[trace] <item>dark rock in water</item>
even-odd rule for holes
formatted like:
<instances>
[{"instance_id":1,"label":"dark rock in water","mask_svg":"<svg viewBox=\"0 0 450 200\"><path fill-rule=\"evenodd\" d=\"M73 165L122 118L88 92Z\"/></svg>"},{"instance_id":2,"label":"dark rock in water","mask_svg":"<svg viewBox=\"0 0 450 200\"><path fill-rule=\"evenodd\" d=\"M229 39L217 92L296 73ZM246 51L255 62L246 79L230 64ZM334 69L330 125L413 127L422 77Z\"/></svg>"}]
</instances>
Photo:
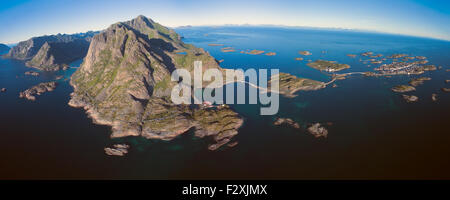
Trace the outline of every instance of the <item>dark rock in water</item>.
<instances>
[{"instance_id":1,"label":"dark rock in water","mask_svg":"<svg viewBox=\"0 0 450 200\"><path fill-rule=\"evenodd\" d=\"M277 118L275 122L273 124L278 126L281 125L286 124L294 128L299 129L300 127L300 125L298 123L293 120L289 118Z\"/></svg>"},{"instance_id":2,"label":"dark rock in water","mask_svg":"<svg viewBox=\"0 0 450 200\"><path fill-rule=\"evenodd\" d=\"M1 87L0 92L6 92L7 89L6 88L2 88Z\"/></svg>"},{"instance_id":3,"label":"dark rock in water","mask_svg":"<svg viewBox=\"0 0 450 200\"><path fill-rule=\"evenodd\" d=\"M416 102L420 99L416 96L412 95L402 95L403 99L405 99L408 103L412 102Z\"/></svg>"},{"instance_id":4,"label":"dark rock in water","mask_svg":"<svg viewBox=\"0 0 450 200\"><path fill-rule=\"evenodd\" d=\"M26 41L22 41L16 46L11 49L4 57L21 60L25 60L27 66L47 71L54 71L62 69L69 63L84 57L86 54L92 37L99 32L90 32L70 35L64 34L52 35L48 36L34 37Z\"/></svg>"},{"instance_id":5,"label":"dark rock in water","mask_svg":"<svg viewBox=\"0 0 450 200\"><path fill-rule=\"evenodd\" d=\"M440 89L444 92L450 92L450 88L442 88Z\"/></svg>"},{"instance_id":6,"label":"dark rock in water","mask_svg":"<svg viewBox=\"0 0 450 200\"><path fill-rule=\"evenodd\" d=\"M335 84L333 84L332 87L334 88L339 87Z\"/></svg>"},{"instance_id":7,"label":"dark rock in water","mask_svg":"<svg viewBox=\"0 0 450 200\"><path fill-rule=\"evenodd\" d=\"M170 96L172 89L177 83L171 80L171 72L180 68L191 70L195 61L201 61L203 69L216 69L225 72L219 65L216 59L210 56L208 52L189 44L185 44L174 30L165 27L142 15L130 21L116 23L92 38L88 51L83 63L72 76L70 83L74 88L69 105L75 107L84 108L89 116L93 119L94 123L112 126L112 137L141 136L148 139L170 140L190 130L194 130L197 137L212 137L216 143L209 146L209 149L214 150L230 141L238 132L243 123L243 119L228 106L213 106L209 108L205 108L195 105L177 105L170 101ZM210 83L204 83L205 87Z\"/></svg>"},{"instance_id":8,"label":"dark rock in water","mask_svg":"<svg viewBox=\"0 0 450 200\"><path fill-rule=\"evenodd\" d=\"M10 47L4 44L1 44L0 42L0 52L3 52L11 50L10 49Z\"/></svg>"},{"instance_id":9,"label":"dark rock in water","mask_svg":"<svg viewBox=\"0 0 450 200\"><path fill-rule=\"evenodd\" d=\"M445 80L445 83L450 83L450 80Z\"/></svg>"},{"instance_id":10,"label":"dark rock in water","mask_svg":"<svg viewBox=\"0 0 450 200\"><path fill-rule=\"evenodd\" d=\"M123 144L116 144L112 146L114 147L110 147L104 148L105 152L105 154L113 156L123 156L128 153L129 145Z\"/></svg>"},{"instance_id":11,"label":"dark rock in water","mask_svg":"<svg viewBox=\"0 0 450 200\"><path fill-rule=\"evenodd\" d=\"M57 84L56 82L48 82L44 83L41 83L28 89L23 92L20 92L19 98L25 98L32 101L35 101L36 99L35 95L41 95L42 93L54 91L53 90L56 88Z\"/></svg>"},{"instance_id":12,"label":"dark rock in water","mask_svg":"<svg viewBox=\"0 0 450 200\"><path fill-rule=\"evenodd\" d=\"M316 123L314 124L307 129L309 133L310 133L316 137L316 138L320 137L324 137L326 138L328 134L328 130L325 128L319 123Z\"/></svg>"},{"instance_id":13,"label":"dark rock in water","mask_svg":"<svg viewBox=\"0 0 450 200\"><path fill-rule=\"evenodd\" d=\"M437 101L437 94L434 94L433 92L432 97L432 101Z\"/></svg>"},{"instance_id":14,"label":"dark rock in water","mask_svg":"<svg viewBox=\"0 0 450 200\"><path fill-rule=\"evenodd\" d=\"M38 72L30 71L28 71L24 73L25 75L38 76L41 74Z\"/></svg>"}]
</instances>

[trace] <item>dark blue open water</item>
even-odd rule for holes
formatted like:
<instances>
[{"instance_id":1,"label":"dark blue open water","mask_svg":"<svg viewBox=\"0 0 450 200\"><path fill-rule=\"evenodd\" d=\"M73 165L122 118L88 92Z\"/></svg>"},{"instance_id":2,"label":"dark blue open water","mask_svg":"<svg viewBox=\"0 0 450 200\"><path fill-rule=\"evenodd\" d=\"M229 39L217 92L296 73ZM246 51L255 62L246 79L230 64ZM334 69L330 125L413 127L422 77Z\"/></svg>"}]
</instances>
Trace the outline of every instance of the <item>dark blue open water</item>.
<instances>
[{"instance_id":1,"label":"dark blue open water","mask_svg":"<svg viewBox=\"0 0 450 200\"><path fill-rule=\"evenodd\" d=\"M266 27L196 27L175 30L184 37L185 42L204 48L219 60L224 59L222 66L226 68L279 68L281 72L287 72L299 76L325 81L330 78L306 65L308 59L326 59L348 64L352 67L342 72L372 70L354 58L346 57L348 53L358 54L367 50L386 55L397 53L426 56L430 63L444 68L424 75L433 78L412 93L420 98L419 102L408 104L397 94L390 91L391 87L397 84L406 84L413 76L398 76L390 78L381 78L356 76L337 82L338 88L329 87L322 90L310 92L300 92L298 97L291 99L281 97L279 117L291 117L304 126L313 122L332 122L327 139L317 139L305 132L285 127L273 127L274 116L259 116L259 105L232 105L245 118L245 123L235 139L240 142L235 148L226 148L213 152L207 150L208 139L199 139L188 133L169 142L133 138L109 139L110 127L94 125L82 109L71 108L67 104L71 90L67 80L61 79L56 90L38 97L36 103L17 98L20 92L40 82L53 80L57 73L42 73L40 77L24 76L24 72L30 70L20 61L0 59L0 86L8 89L7 93L0 93L0 167L0 178L53 178L180 179L188 178L201 179L215 178L232 179L281 179L342 178L401 179L428 178L433 179L450 178L450 160L448 156L450 152L450 95L439 90L450 86L443 81L450 78L450 73L444 70L450 68L450 42L403 36L355 32ZM126 157L109 157L104 154L103 147L118 142L130 143L132 148ZM277 52L276 56L239 54L239 50L254 49ZM234 47L238 52L224 53L220 51L221 47L207 46L211 43L218 43ZM294 61L300 50L312 51L312 56L303 56L306 61ZM73 68L61 74L67 78L77 69ZM431 102L431 93L437 93L439 101ZM76 68L81 61L70 64Z\"/></svg>"}]
</instances>

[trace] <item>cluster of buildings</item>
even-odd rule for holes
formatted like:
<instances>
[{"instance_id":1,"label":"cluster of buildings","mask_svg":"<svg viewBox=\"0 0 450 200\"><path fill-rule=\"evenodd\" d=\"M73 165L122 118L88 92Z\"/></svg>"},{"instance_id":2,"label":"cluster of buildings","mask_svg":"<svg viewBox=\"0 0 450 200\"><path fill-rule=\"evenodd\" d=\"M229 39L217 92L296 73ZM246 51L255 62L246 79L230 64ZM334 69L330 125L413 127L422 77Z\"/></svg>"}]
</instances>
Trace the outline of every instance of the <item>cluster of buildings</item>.
<instances>
[{"instance_id":1,"label":"cluster of buildings","mask_svg":"<svg viewBox=\"0 0 450 200\"><path fill-rule=\"evenodd\" d=\"M384 64L379 67L374 69L374 70L378 71L382 74L393 74L391 75L400 74L419 74L423 73L422 66L418 65L421 63L415 62L409 62L411 63L405 62L394 62L390 64Z\"/></svg>"}]
</instances>

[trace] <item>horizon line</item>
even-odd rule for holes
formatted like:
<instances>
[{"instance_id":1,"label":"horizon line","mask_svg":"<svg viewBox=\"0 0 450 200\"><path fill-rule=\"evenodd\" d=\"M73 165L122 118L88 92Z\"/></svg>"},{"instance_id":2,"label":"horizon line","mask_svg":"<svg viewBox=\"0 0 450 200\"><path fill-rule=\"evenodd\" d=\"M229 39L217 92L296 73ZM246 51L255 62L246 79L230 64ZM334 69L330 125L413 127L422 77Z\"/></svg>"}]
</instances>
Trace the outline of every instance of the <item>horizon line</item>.
<instances>
[{"instance_id":1,"label":"horizon line","mask_svg":"<svg viewBox=\"0 0 450 200\"><path fill-rule=\"evenodd\" d=\"M244 23L242 24L210 24L192 25L166 26L167 27L173 29L191 27L212 27L235 26L261 26L259 27L266 26L276 27L283 28L300 28L330 30L352 31L356 32L380 34L393 35L411 37L436 40L450 42L450 39L446 39L442 38L428 36L416 35L400 33L380 31L375 30L363 29L354 28L334 27L307 26L295 25L271 24L254 24ZM33 36L27 39L13 42L2 43L8 46L12 46L17 44L23 41L26 41L32 38L44 36L48 36L62 34L70 34L68 35L77 34L82 34L80 33L103 31L113 24L110 24L109 26L103 29L97 30L93 30L70 32L60 33L62 32L56 33L50 33L42 35L37 36ZM160 22L155 22L158 23Z\"/></svg>"}]
</instances>

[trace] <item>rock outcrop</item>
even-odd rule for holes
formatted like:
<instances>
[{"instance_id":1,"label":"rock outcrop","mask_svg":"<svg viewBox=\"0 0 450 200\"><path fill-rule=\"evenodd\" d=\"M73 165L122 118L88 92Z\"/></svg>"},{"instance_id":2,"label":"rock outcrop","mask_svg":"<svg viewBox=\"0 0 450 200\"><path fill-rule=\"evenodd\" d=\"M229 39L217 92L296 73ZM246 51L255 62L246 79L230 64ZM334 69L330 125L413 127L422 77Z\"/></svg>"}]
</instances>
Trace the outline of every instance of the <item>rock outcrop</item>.
<instances>
[{"instance_id":1,"label":"rock outcrop","mask_svg":"<svg viewBox=\"0 0 450 200\"><path fill-rule=\"evenodd\" d=\"M112 126L112 137L141 136L150 139L170 140L181 134L193 129L198 137L211 137L217 142L208 148L214 150L227 143L237 133L237 129L243 124L243 119L227 106L221 106L205 108L194 105L176 105L169 100L172 87L177 83L170 80L171 74L175 69L182 68L192 72L194 61L202 61L203 69L213 68L222 70L215 59L202 49L183 43L177 33L143 16L139 16L133 20L114 24L104 31L93 37L87 55L79 69L73 75L70 82L74 88L69 105L84 108L95 123ZM176 52L186 52L181 54Z\"/></svg>"},{"instance_id":2,"label":"rock outcrop","mask_svg":"<svg viewBox=\"0 0 450 200\"><path fill-rule=\"evenodd\" d=\"M57 84L56 82L48 82L44 83L41 83L28 89L23 92L20 92L19 98L25 98L31 101L35 101L36 99L36 95L41 95L42 93L54 91L53 90L56 88Z\"/></svg>"},{"instance_id":3,"label":"rock outcrop","mask_svg":"<svg viewBox=\"0 0 450 200\"><path fill-rule=\"evenodd\" d=\"M431 78L427 77L420 77L418 78L414 78L408 83L411 85L415 87L423 84L425 80L426 81L431 80Z\"/></svg>"},{"instance_id":4,"label":"rock outcrop","mask_svg":"<svg viewBox=\"0 0 450 200\"><path fill-rule=\"evenodd\" d=\"M395 87L391 88L392 91L401 93L414 91L416 90L415 87L407 85L396 85L398 86L393 86Z\"/></svg>"},{"instance_id":5,"label":"rock outcrop","mask_svg":"<svg viewBox=\"0 0 450 200\"><path fill-rule=\"evenodd\" d=\"M433 93L431 97L432 99L432 101L437 101L438 100L437 95L438 94Z\"/></svg>"},{"instance_id":6,"label":"rock outcrop","mask_svg":"<svg viewBox=\"0 0 450 200\"><path fill-rule=\"evenodd\" d=\"M328 134L328 130L319 123L316 123L312 125L307 129L309 133L316 137L316 138L320 137L324 137L326 138Z\"/></svg>"},{"instance_id":7,"label":"rock outcrop","mask_svg":"<svg viewBox=\"0 0 450 200\"><path fill-rule=\"evenodd\" d=\"M39 72L31 71L27 71L23 74L33 76L38 76L41 74Z\"/></svg>"},{"instance_id":8,"label":"rock outcrop","mask_svg":"<svg viewBox=\"0 0 450 200\"><path fill-rule=\"evenodd\" d=\"M36 37L29 39L29 40L20 42L17 46L13 47L4 57L21 60L25 60L27 66L47 71L53 71L62 69L71 62L83 58L86 54L91 40L94 35L99 32L88 32L86 33L74 34L70 35L64 34Z\"/></svg>"},{"instance_id":9,"label":"rock outcrop","mask_svg":"<svg viewBox=\"0 0 450 200\"><path fill-rule=\"evenodd\" d=\"M408 102L408 103L415 102L416 102L420 99L416 96L412 95L402 95L402 98Z\"/></svg>"},{"instance_id":10,"label":"rock outcrop","mask_svg":"<svg viewBox=\"0 0 450 200\"><path fill-rule=\"evenodd\" d=\"M275 122L272 124L279 126L285 124L296 129L300 129L300 127L299 123L298 123L293 120L289 118L277 118Z\"/></svg>"},{"instance_id":11,"label":"rock outcrop","mask_svg":"<svg viewBox=\"0 0 450 200\"><path fill-rule=\"evenodd\" d=\"M123 156L127 154L130 146L125 144L116 144L112 146L114 147L110 147L104 148L105 154L112 156Z\"/></svg>"},{"instance_id":12,"label":"rock outcrop","mask_svg":"<svg viewBox=\"0 0 450 200\"><path fill-rule=\"evenodd\" d=\"M305 56L312 55L312 53L308 51L299 51L299 55L300 54Z\"/></svg>"}]
</instances>

